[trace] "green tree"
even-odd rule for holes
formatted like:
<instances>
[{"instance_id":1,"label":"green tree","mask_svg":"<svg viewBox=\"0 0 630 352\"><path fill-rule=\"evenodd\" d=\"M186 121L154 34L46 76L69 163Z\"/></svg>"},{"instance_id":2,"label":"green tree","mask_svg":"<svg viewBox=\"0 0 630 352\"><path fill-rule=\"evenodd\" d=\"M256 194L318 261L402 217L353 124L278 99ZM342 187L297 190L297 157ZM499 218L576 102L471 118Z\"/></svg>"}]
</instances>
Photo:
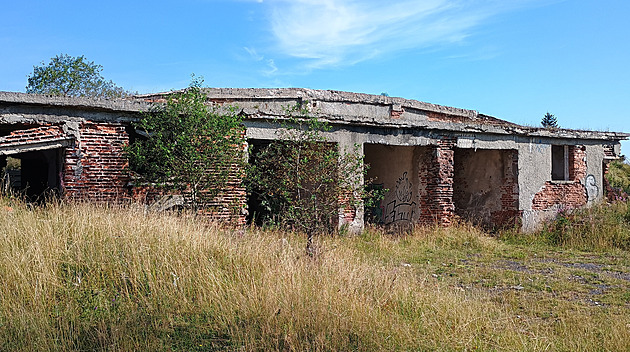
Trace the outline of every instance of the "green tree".
<instances>
[{"instance_id":1,"label":"green tree","mask_svg":"<svg viewBox=\"0 0 630 352\"><path fill-rule=\"evenodd\" d=\"M558 124L557 119L554 115L547 112L544 116L541 122L542 127L547 128L559 128Z\"/></svg>"},{"instance_id":2,"label":"green tree","mask_svg":"<svg viewBox=\"0 0 630 352\"><path fill-rule=\"evenodd\" d=\"M32 73L28 78L28 84L25 89L27 93L75 96L81 96L105 98L115 98L122 97L132 94L122 88L115 85L112 81L107 81L101 76L102 66L88 60L83 56L73 57L63 53L52 58L48 64L42 62L40 66L35 66Z\"/></svg>"},{"instance_id":3,"label":"green tree","mask_svg":"<svg viewBox=\"0 0 630 352\"><path fill-rule=\"evenodd\" d=\"M251 156L252 160L248 169L248 189L261 205L263 209L262 214L256 214L261 222L286 227L307 235L307 249L310 253L314 235L335 233L337 229L340 208L351 209L361 206L365 193L362 183L364 173L363 160L355 150L340 151L337 145L326 140L323 133L331 129L328 124L314 117L309 116L307 109L296 106L288 110L289 118L279 130L278 140L271 142Z\"/></svg>"},{"instance_id":4,"label":"green tree","mask_svg":"<svg viewBox=\"0 0 630 352\"><path fill-rule=\"evenodd\" d=\"M237 179L242 179L245 161L244 138L242 120L235 112L233 108L221 109L211 107L206 104L207 98L201 87L204 80L193 77L190 87L180 92L168 96L166 104L146 114L135 127L145 136L136 140L126 149L132 171L136 172L138 180L154 183L158 186L179 191L195 211L201 206L208 207L221 191L226 189L235 175Z\"/></svg>"}]
</instances>

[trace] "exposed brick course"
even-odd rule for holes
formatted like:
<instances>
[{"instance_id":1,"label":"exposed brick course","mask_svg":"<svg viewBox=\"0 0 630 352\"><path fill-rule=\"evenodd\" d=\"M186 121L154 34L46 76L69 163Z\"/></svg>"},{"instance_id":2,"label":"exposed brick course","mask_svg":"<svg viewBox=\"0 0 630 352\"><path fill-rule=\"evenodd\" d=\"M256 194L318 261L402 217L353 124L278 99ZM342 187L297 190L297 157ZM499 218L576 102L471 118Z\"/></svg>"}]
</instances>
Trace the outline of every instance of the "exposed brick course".
<instances>
[{"instance_id":1,"label":"exposed brick course","mask_svg":"<svg viewBox=\"0 0 630 352\"><path fill-rule=\"evenodd\" d=\"M586 155L584 146L571 146L569 149L568 161L569 159L569 181L547 181L541 190L535 194L532 204L532 210L544 210L559 206L568 209L577 208L583 206L587 203L587 194L586 189L583 183L586 176Z\"/></svg>"},{"instance_id":2,"label":"exposed brick course","mask_svg":"<svg viewBox=\"0 0 630 352\"><path fill-rule=\"evenodd\" d=\"M422 224L432 224L436 223L443 226L450 226L454 213L455 207L453 201L454 151L454 147L456 143L456 138L444 137L433 147L429 163L420 165L419 180L427 186L420 195L420 217L419 222Z\"/></svg>"},{"instance_id":3,"label":"exposed brick course","mask_svg":"<svg viewBox=\"0 0 630 352\"><path fill-rule=\"evenodd\" d=\"M129 137L123 125L114 123L82 123L79 129L79 137L74 146L65 150L65 162L63 166L63 174L62 183L65 196L70 199L88 200L99 202L118 202L129 199L129 193L126 187L129 181L128 164L123 148L129 143Z\"/></svg>"},{"instance_id":4,"label":"exposed brick course","mask_svg":"<svg viewBox=\"0 0 630 352\"><path fill-rule=\"evenodd\" d=\"M8 148L32 143L45 142L51 142L59 140L64 140L69 138L64 132L62 127L58 125L47 125L26 129L13 131L8 135L0 138L0 142L3 148Z\"/></svg>"},{"instance_id":5,"label":"exposed brick course","mask_svg":"<svg viewBox=\"0 0 630 352\"><path fill-rule=\"evenodd\" d=\"M506 152L509 153L508 165L504 169L504 173L500 188L501 196L501 210L492 212L491 216L493 225L496 226L512 226L517 224L521 216L521 211L519 211L519 198L518 175L518 152L515 150L511 150Z\"/></svg>"}]
</instances>

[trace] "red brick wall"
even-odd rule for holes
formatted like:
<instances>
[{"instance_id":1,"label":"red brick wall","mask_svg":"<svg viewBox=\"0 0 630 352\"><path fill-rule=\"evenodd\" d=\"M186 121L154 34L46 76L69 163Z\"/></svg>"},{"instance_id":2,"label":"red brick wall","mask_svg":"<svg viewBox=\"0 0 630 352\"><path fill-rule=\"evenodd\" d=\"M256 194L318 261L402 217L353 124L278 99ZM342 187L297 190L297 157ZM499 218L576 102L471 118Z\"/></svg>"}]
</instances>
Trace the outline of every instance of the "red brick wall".
<instances>
[{"instance_id":1,"label":"red brick wall","mask_svg":"<svg viewBox=\"0 0 630 352\"><path fill-rule=\"evenodd\" d=\"M12 131L9 135L0 138L0 142L3 147L7 147L23 145L40 142L44 142L67 139L69 138L64 132L61 126L55 125L46 125L28 129Z\"/></svg>"},{"instance_id":2,"label":"red brick wall","mask_svg":"<svg viewBox=\"0 0 630 352\"><path fill-rule=\"evenodd\" d=\"M569 149L569 182L557 182L547 181L541 190L535 194L532 204L532 210L542 210L549 209L555 206L559 206L570 209L584 206L587 202L587 196L586 189L583 183L586 176L586 154L584 146L571 146Z\"/></svg>"},{"instance_id":3,"label":"red brick wall","mask_svg":"<svg viewBox=\"0 0 630 352\"><path fill-rule=\"evenodd\" d=\"M586 165L586 148L583 146L570 146L568 151L569 155L569 179L571 180L580 181L585 179L587 170Z\"/></svg>"},{"instance_id":4,"label":"red brick wall","mask_svg":"<svg viewBox=\"0 0 630 352\"><path fill-rule=\"evenodd\" d=\"M453 193L453 182L454 170L453 166L454 156L454 147L456 143L456 138L445 138L439 141L437 145L433 147L428 163L423 163L420 167L419 178L420 176L420 182L426 185L425 189L420 195L420 217L419 222L422 224L431 224L436 223L443 226L448 226L451 222L454 214Z\"/></svg>"},{"instance_id":5,"label":"red brick wall","mask_svg":"<svg viewBox=\"0 0 630 352\"><path fill-rule=\"evenodd\" d=\"M247 196L245 187L242 181L243 175L242 171L233 168L229 177L225 191L219 193L215 199L203 205L197 212L201 215L206 216L214 220L226 221L235 224L245 224L246 220L246 216ZM179 191L146 185L139 185L131 188L130 192L133 201L149 205L157 201L163 196L171 194L179 194ZM188 194L184 194L185 199L189 199Z\"/></svg>"},{"instance_id":6,"label":"red brick wall","mask_svg":"<svg viewBox=\"0 0 630 352\"><path fill-rule=\"evenodd\" d=\"M500 189L501 195L501 210L492 212L491 217L494 226L509 226L516 225L519 221L521 217L521 211L519 211L519 198L518 175L518 151L514 150L505 151L508 155L505 161L507 164L504 168L504 175L502 180Z\"/></svg>"},{"instance_id":7,"label":"red brick wall","mask_svg":"<svg viewBox=\"0 0 630 352\"><path fill-rule=\"evenodd\" d=\"M129 193L127 187L129 179L129 174L127 170L128 164L123 152L123 147L129 143L129 137L123 125L115 123L111 124L105 123L81 123L79 130L79 138L75 142L74 147L70 147L65 150L65 162L63 166L63 175L62 182L65 196L70 199L86 200L100 202L118 202L129 199Z\"/></svg>"},{"instance_id":8,"label":"red brick wall","mask_svg":"<svg viewBox=\"0 0 630 352\"><path fill-rule=\"evenodd\" d=\"M62 182L65 196L70 199L100 202L123 202L132 200L147 204L157 201L161 196L173 192L168 192L163 189L147 186L129 187L130 176L128 168L128 162L124 154L123 148L129 143L129 138L124 125L113 123L83 123L79 129L79 137L73 147L66 148ZM232 221L238 223L245 223L246 190L242 182L242 170L234 170L229 180L227 190L223 192L213 201L206 205L214 211L200 210L199 212L214 219Z\"/></svg>"},{"instance_id":9,"label":"red brick wall","mask_svg":"<svg viewBox=\"0 0 630 352\"><path fill-rule=\"evenodd\" d=\"M220 193L215 199L207 204L205 208L199 210L199 213L208 217L214 220L226 221L231 223L241 225L245 224L246 220L247 197L246 190L243 184L242 179L232 178L228 183L225 191Z\"/></svg>"}]
</instances>

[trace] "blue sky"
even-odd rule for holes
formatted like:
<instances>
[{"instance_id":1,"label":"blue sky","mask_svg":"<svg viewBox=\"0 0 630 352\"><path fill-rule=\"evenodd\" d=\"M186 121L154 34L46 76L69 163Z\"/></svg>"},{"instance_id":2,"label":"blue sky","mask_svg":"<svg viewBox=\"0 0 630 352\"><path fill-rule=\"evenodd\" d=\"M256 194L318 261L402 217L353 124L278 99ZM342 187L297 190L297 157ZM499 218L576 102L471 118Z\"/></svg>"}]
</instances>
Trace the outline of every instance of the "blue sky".
<instances>
[{"instance_id":1,"label":"blue sky","mask_svg":"<svg viewBox=\"0 0 630 352\"><path fill-rule=\"evenodd\" d=\"M630 1L624 0L415 0L216 0L144 1L1 1L0 42L0 91L23 91L34 66L58 54L83 55L104 67L103 76L128 89L146 93L187 87L191 73L203 76L207 85L217 87L299 87L340 90L395 96L469 109L525 125L537 126L546 112L554 113L562 127L630 132L630 112L626 108L630 100ZM630 143L624 142L623 153L630 154Z\"/></svg>"}]
</instances>

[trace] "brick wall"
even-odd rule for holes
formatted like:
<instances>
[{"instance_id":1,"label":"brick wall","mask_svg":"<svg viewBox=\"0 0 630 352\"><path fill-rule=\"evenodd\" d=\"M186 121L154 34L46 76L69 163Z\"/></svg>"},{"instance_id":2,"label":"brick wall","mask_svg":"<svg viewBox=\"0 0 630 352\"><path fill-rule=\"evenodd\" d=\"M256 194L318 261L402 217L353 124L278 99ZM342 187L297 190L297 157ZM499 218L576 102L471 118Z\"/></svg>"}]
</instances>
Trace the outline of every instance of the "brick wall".
<instances>
[{"instance_id":1,"label":"brick wall","mask_svg":"<svg viewBox=\"0 0 630 352\"><path fill-rule=\"evenodd\" d=\"M247 195L245 187L243 183L243 172L233 165L227 182L226 189L218 194L214 199L201 205L198 213L211 219L220 221L224 221L239 225L246 224L246 219ZM133 201L149 205L154 203L164 196L169 195L181 194L177 191L159 187L155 187L145 184L132 186L130 192L130 196ZM185 192L183 194L185 202L190 206L190 194Z\"/></svg>"},{"instance_id":2,"label":"brick wall","mask_svg":"<svg viewBox=\"0 0 630 352\"><path fill-rule=\"evenodd\" d=\"M454 153L454 147L456 143L456 138L450 138L444 137L433 147L429 158L429 162L421 164L419 174L420 182L427 185L420 195L420 217L419 222L422 224L432 224L436 223L443 226L450 225L454 214L453 193L453 183L454 169L453 165Z\"/></svg>"},{"instance_id":3,"label":"brick wall","mask_svg":"<svg viewBox=\"0 0 630 352\"><path fill-rule=\"evenodd\" d=\"M9 135L0 138L0 142L3 148L10 148L10 147L36 143L41 142L50 142L60 140L64 140L69 138L64 132L61 126L57 125L46 125L23 130L12 131Z\"/></svg>"},{"instance_id":4,"label":"brick wall","mask_svg":"<svg viewBox=\"0 0 630 352\"><path fill-rule=\"evenodd\" d=\"M559 182L547 181L541 190L535 194L532 204L532 210L545 210L557 206L569 209L576 208L583 206L587 203L587 196L586 189L583 183L586 176L586 154L584 146L570 146L568 151L569 169L569 181Z\"/></svg>"},{"instance_id":5,"label":"brick wall","mask_svg":"<svg viewBox=\"0 0 630 352\"><path fill-rule=\"evenodd\" d=\"M521 217L521 211L519 211L519 198L518 175L518 151L514 150L509 150L504 152L508 155L504 160L504 173L500 188L501 196L501 210L492 212L491 216L492 222L494 226L509 226L516 225L519 221Z\"/></svg>"},{"instance_id":6,"label":"brick wall","mask_svg":"<svg viewBox=\"0 0 630 352\"><path fill-rule=\"evenodd\" d=\"M224 221L239 225L246 224L247 206L247 193L243 181L244 175L244 171L235 164L231 168L225 189L217 194L211 201L205 203L199 211L199 214L206 216L214 220Z\"/></svg>"},{"instance_id":7,"label":"brick wall","mask_svg":"<svg viewBox=\"0 0 630 352\"><path fill-rule=\"evenodd\" d=\"M583 146L571 146L568 148L569 158L569 179L576 181L583 181L586 177L586 173L587 169L586 164L586 148Z\"/></svg>"},{"instance_id":8,"label":"brick wall","mask_svg":"<svg viewBox=\"0 0 630 352\"><path fill-rule=\"evenodd\" d=\"M62 182L65 196L70 199L86 200L98 202L118 202L129 199L129 193L127 186L129 179L129 174L127 170L128 164L123 152L123 147L129 143L129 137L123 125L115 123L82 123L79 128L78 137L73 147L66 148Z\"/></svg>"}]
</instances>

